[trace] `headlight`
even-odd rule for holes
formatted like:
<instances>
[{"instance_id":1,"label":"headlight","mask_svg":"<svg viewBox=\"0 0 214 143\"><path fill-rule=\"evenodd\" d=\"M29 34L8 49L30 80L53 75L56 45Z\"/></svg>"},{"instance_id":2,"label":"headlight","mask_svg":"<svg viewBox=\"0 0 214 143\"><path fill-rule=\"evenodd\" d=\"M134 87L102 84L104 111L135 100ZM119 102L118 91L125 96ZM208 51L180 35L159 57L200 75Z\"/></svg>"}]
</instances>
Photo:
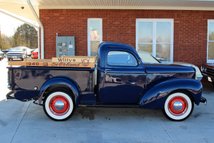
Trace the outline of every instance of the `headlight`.
<instances>
[{"instance_id":1,"label":"headlight","mask_svg":"<svg viewBox=\"0 0 214 143\"><path fill-rule=\"evenodd\" d=\"M200 81L203 77L203 76L200 70L197 66L193 65L193 66L195 69L195 79Z\"/></svg>"}]
</instances>

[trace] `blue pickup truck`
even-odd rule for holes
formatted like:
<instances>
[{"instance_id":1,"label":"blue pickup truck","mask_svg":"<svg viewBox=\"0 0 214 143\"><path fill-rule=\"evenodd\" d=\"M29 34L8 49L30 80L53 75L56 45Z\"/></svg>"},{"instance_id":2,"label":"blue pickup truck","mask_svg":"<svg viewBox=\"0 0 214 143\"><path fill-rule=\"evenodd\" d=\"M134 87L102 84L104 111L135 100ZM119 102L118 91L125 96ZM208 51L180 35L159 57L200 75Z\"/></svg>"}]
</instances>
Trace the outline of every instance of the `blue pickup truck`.
<instances>
[{"instance_id":1,"label":"blue pickup truck","mask_svg":"<svg viewBox=\"0 0 214 143\"><path fill-rule=\"evenodd\" d=\"M141 107L151 109L162 109L164 114L171 120L178 121L184 120L190 116L194 108L194 104L199 105L200 102L205 103L206 99L202 95L202 85L200 81L196 79L196 72L194 68L189 66L183 66L174 64L148 63L144 63L134 48L125 44L106 42L104 42L99 45L96 67L92 68L79 68L75 67L71 68L65 67L39 67L33 66L9 67L9 87L14 93L14 97L19 100L24 101L34 100L38 104L43 106L44 111L51 119L59 121L68 119L79 106L112 107Z\"/></svg>"}]
</instances>

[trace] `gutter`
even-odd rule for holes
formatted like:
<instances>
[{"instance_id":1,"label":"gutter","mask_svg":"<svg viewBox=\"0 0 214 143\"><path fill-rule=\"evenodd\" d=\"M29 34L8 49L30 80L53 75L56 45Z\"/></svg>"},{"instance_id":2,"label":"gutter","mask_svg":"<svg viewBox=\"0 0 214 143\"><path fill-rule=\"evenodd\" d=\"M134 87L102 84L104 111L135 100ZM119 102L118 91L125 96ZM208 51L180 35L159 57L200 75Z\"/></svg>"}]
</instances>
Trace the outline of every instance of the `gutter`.
<instances>
[{"instance_id":1,"label":"gutter","mask_svg":"<svg viewBox=\"0 0 214 143\"><path fill-rule=\"evenodd\" d=\"M41 32L41 52L39 47L38 50L39 48L40 58L43 59L44 59L44 28L42 23L39 18L39 17L36 12L31 2L31 0L27 0L27 2L29 6L37 21L39 25ZM39 44L39 39L40 39L38 35L38 42Z\"/></svg>"},{"instance_id":2,"label":"gutter","mask_svg":"<svg viewBox=\"0 0 214 143\"><path fill-rule=\"evenodd\" d=\"M23 22L28 24L34 27L39 28L38 25L36 25L28 21L24 20L21 18L17 16L5 11L0 9L0 13L2 13L8 16Z\"/></svg>"}]
</instances>

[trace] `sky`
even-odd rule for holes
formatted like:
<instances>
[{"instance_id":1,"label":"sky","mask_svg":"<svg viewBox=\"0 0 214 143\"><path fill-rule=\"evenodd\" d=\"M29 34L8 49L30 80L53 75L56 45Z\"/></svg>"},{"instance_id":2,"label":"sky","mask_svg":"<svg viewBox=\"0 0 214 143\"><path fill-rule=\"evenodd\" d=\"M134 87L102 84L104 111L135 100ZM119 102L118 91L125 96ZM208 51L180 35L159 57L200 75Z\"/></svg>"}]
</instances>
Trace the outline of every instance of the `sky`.
<instances>
[{"instance_id":1,"label":"sky","mask_svg":"<svg viewBox=\"0 0 214 143\"><path fill-rule=\"evenodd\" d=\"M1 33L7 36L13 36L13 35L18 27L24 23L18 20L8 16L4 14L0 13L0 27Z\"/></svg>"}]
</instances>

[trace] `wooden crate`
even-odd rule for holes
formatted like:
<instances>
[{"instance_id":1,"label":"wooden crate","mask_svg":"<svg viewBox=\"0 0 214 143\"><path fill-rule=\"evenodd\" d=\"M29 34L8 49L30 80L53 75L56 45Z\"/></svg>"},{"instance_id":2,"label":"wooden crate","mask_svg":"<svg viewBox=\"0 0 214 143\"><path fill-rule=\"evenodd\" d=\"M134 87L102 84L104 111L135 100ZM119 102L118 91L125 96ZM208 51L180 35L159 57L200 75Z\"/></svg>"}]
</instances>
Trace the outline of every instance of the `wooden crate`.
<instances>
[{"instance_id":1,"label":"wooden crate","mask_svg":"<svg viewBox=\"0 0 214 143\"><path fill-rule=\"evenodd\" d=\"M41 67L45 66L50 67L78 67L93 68L95 67L96 59L96 57L77 56L76 56L72 57L66 57L56 58L52 58L52 60L46 59L43 60L39 59L29 59L22 61L10 61L7 63L11 66L36 66Z\"/></svg>"}]
</instances>

